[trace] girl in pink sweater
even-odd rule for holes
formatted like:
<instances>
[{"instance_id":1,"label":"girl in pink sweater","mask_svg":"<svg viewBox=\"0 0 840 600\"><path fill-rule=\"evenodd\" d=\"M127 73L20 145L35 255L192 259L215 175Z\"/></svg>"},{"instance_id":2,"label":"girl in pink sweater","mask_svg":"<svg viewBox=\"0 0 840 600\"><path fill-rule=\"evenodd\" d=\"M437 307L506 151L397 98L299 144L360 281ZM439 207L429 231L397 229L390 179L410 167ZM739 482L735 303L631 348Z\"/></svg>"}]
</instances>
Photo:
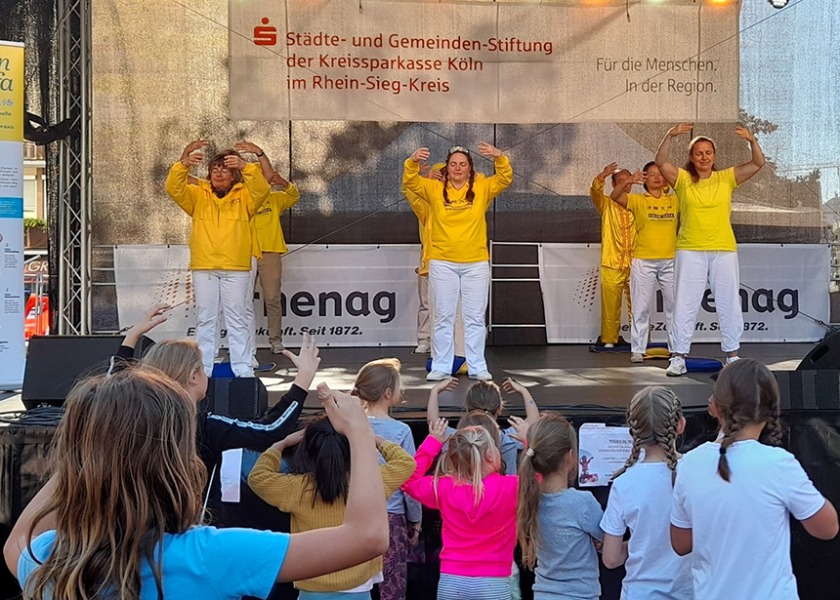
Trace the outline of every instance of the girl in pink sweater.
<instances>
[{"instance_id":1,"label":"girl in pink sweater","mask_svg":"<svg viewBox=\"0 0 840 600\"><path fill-rule=\"evenodd\" d=\"M440 452L446 438L447 422L441 418L430 424L430 434L419 448L415 456L417 466L412 476L402 487L403 491L426 506L440 510L442 521L441 575L438 590L437 600L462 600L466 598L479 598L489 600L509 600L511 596L509 581L516 537L516 515L518 476L500 474L501 458L497 445L484 427L472 426L457 430L449 439L448 448L437 466L434 476L425 475Z\"/></svg>"}]
</instances>

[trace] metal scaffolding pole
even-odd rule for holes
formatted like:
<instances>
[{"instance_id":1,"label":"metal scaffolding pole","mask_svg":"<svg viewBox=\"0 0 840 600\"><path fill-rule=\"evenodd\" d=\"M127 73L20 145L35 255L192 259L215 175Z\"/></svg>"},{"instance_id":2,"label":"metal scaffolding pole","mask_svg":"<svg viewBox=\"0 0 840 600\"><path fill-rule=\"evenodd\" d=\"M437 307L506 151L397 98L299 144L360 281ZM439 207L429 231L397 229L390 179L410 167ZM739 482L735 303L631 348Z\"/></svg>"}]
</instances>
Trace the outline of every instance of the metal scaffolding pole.
<instances>
[{"instance_id":1,"label":"metal scaffolding pole","mask_svg":"<svg viewBox=\"0 0 840 600\"><path fill-rule=\"evenodd\" d=\"M58 333L66 335L86 335L91 330L90 293L91 238L90 219L92 204L91 181L91 25L90 0L58 0L58 23L56 38L59 54L58 62L59 100L59 120L72 119L70 136L59 141L58 212L58 305L57 318Z\"/></svg>"}]
</instances>

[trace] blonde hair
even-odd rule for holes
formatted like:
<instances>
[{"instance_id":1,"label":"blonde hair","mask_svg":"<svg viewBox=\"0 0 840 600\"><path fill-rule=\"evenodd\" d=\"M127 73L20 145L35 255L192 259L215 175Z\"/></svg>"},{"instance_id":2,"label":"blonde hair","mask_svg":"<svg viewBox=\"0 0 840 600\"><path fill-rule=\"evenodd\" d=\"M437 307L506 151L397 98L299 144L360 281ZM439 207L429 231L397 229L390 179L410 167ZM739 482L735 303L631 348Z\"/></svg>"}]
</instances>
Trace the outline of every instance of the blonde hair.
<instances>
[{"instance_id":1,"label":"blonde hair","mask_svg":"<svg viewBox=\"0 0 840 600\"><path fill-rule=\"evenodd\" d=\"M498 416L503 412L504 404L499 386L495 383L491 381L477 381L467 390L465 401L465 407L467 411L480 410L488 413L494 416Z\"/></svg>"},{"instance_id":2,"label":"blonde hair","mask_svg":"<svg viewBox=\"0 0 840 600\"><path fill-rule=\"evenodd\" d=\"M393 394L399 387L401 362L396 358L385 358L368 362L358 372L351 394L358 397L369 404L373 404L381 400L389 389Z\"/></svg>"},{"instance_id":3,"label":"blonde hair","mask_svg":"<svg viewBox=\"0 0 840 600\"><path fill-rule=\"evenodd\" d=\"M675 480L678 457L676 446L679 424L682 417L682 409L679 399L670 388L661 386L648 386L633 396L627 409L626 418L633 441L630 455L624 465L612 475L613 480L638 461L642 447L657 445L664 450L667 464L672 472L672 484Z\"/></svg>"},{"instance_id":4,"label":"blonde hair","mask_svg":"<svg viewBox=\"0 0 840 600\"><path fill-rule=\"evenodd\" d=\"M538 522L539 503L541 491L538 476L544 477L557 472L562 468L569 454L576 451L576 437L574 428L568 420L556 413L544 413L534 424L529 427L527 435L528 448L519 464L519 487L517 511L517 526L518 538L523 554L523 561L528 567L533 569L536 563L536 550L541 537ZM572 469L569 474L571 479L576 470Z\"/></svg>"},{"instance_id":5,"label":"blonde hair","mask_svg":"<svg viewBox=\"0 0 840 600\"><path fill-rule=\"evenodd\" d=\"M482 410L473 410L461 417L457 425L457 429L473 426L480 426L485 428L492 437L501 457L501 471L506 473L506 465L503 457L501 453L501 430L495 417Z\"/></svg>"},{"instance_id":6,"label":"blonde hair","mask_svg":"<svg viewBox=\"0 0 840 600\"><path fill-rule=\"evenodd\" d=\"M163 595L161 544L165 533L181 534L200 522L206 471L196 452L196 408L181 386L163 375L137 369L127 369L113 375L90 378L77 383L67 396L66 411L56 433L52 454L55 493L34 517L30 540L39 523L50 515L55 521L55 543L48 557L26 582L26 598L41 599L112 597L129 600L139 600L141 583L140 572L144 560L151 566L159 598Z\"/></svg>"},{"instance_id":7,"label":"blonde hair","mask_svg":"<svg viewBox=\"0 0 840 600\"><path fill-rule=\"evenodd\" d=\"M163 373L186 388L193 373L199 369L203 369L202 355L199 346L193 339L171 339L159 342L152 346L139 362L140 368L149 368Z\"/></svg>"},{"instance_id":8,"label":"blonde hair","mask_svg":"<svg viewBox=\"0 0 840 600\"><path fill-rule=\"evenodd\" d=\"M718 466L718 474L729 483L731 474L726 454L727 449L735 440L735 436L743 427L751 424L766 423L763 433L765 442L772 445L777 445L781 442L782 432L780 420L780 396L777 381L767 367L751 359L742 359L726 366L721 372L713 388L713 401L721 418L724 437L721 442Z\"/></svg>"},{"instance_id":9,"label":"blonde hair","mask_svg":"<svg viewBox=\"0 0 840 600\"><path fill-rule=\"evenodd\" d=\"M442 459L438 462L434 475L434 488L436 497L439 478L446 476L452 478L456 485L461 484L471 485L474 493L476 507L482 499L484 490L483 479L483 468L484 460L491 451L498 450L491 434L484 426L468 426L457 430L448 440L448 447Z\"/></svg>"}]
</instances>

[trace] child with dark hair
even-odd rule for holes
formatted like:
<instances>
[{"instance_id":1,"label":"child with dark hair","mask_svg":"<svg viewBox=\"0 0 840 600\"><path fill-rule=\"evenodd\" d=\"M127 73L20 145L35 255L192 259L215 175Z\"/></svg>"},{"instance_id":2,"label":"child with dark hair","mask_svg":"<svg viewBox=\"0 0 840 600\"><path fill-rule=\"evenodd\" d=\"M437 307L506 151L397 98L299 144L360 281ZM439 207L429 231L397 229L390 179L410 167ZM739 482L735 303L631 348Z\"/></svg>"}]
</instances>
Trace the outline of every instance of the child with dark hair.
<instances>
[{"instance_id":1,"label":"child with dark hair","mask_svg":"<svg viewBox=\"0 0 840 600\"><path fill-rule=\"evenodd\" d=\"M627 421L633 441L632 452L625 465L614 474L608 504L600 525L604 532L603 561L606 568L615 568L625 563L626 573L622 583L622 600L658 598L674 600L690 600L693 596L688 560L677 555L669 545L669 520L673 484L680 456L676 448L677 437L683 432L685 424L679 399L668 387L652 386L643 389L631 399L627 412ZM631 534L629 542L622 541L628 528Z\"/></svg>"},{"instance_id":2,"label":"child with dark hair","mask_svg":"<svg viewBox=\"0 0 840 600\"><path fill-rule=\"evenodd\" d=\"M790 550L790 516L799 520L808 533L820 539L832 539L838 534L838 518L834 506L820 494L794 456L782 448L774 447L781 439L779 392L775 378L768 368L749 358L726 365L714 385L709 411L719 421L723 436L713 442L708 442L687 453L681 461L673 496L670 533L673 548L680 555L691 553L690 560L695 598L725 598L732 600L762 598L798 598L796 579L792 570Z\"/></svg>"},{"instance_id":3,"label":"child with dark hair","mask_svg":"<svg viewBox=\"0 0 840 600\"><path fill-rule=\"evenodd\" d=\"M336 430L325 417L315 419L305 428L276 443L259 457L250 474L248 482L253 491L265 501L283 511L291 513L291 530L295 533L330 527L342 522L344 518L351 468L349 443L347 438ZM301 600L330 598L334 595L345 600L369 600L373 584L380 581L383 564L382 555L360 565L319 577L294 581ZM380 466L385 496L389 497L408 479L415 467L415 460L397 444L377 437L376 446L386 463ZM282 454L294 445L298 445L292 473L279 473Z\"/></svg>"},{"instance_id":4,"label":"child with dark hair","mask_svg":"<svg viewBox=\"0 0 840 600\"><path fill-rule=\"evenodd\" d=\"M525 564L535 570L534 600L563 599L581 599L594 600L600 597L599 570L595 542L604 540L599 524L603 514L600 505L591 493L570 487L575 478L578 463L576 437L573 426L561 415L546 412L527 432L528 448L519 467L519 489L517 515L518 536Z\"/></svg>"}]
</instances>

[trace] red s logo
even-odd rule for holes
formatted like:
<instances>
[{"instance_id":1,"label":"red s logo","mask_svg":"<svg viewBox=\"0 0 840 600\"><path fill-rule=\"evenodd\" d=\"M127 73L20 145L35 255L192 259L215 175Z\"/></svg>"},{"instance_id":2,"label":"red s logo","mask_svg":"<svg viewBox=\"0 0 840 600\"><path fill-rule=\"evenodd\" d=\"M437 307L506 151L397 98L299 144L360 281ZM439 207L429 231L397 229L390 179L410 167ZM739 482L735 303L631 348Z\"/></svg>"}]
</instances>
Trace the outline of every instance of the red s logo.
<instances>
[{"instance_id":1,"label":"red s logo","mask_svg":"<svg viewBox=\"0 0 840 600\"><path fill-rule=\"evenodd\" d=\"M276 28L272 26L268 26L269 20L266 16L261 19L262 26L256 26L253 31L253 42L255 45L268 46L276 45L277 39L277 32Z\"/></svg>"}]
</instances>

